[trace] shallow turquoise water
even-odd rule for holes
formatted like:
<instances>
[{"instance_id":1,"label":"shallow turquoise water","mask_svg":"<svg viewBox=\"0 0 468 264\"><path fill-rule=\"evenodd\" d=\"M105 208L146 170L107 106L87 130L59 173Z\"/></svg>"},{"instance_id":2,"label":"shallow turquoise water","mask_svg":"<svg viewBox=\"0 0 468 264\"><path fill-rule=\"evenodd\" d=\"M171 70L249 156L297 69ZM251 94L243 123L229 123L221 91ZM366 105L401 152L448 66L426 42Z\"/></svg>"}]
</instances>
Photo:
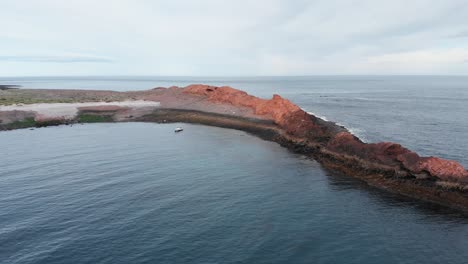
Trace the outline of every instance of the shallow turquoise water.
<instances>
[{"instance_id":1,"label":"shallow turquoise water","mask_svg":"<svg viewBox=\"0 0 468 264\"><path fill-rule=\"evenodd\" d=\"M457 212L376 190L355 179L325 171L314 161L240 131L184 124L123 123L65 126L4 132L0 133L0 263L203 263L465 263L468 258L468 219ZM184 132L175 134L172 129L177 126L184 126Z\"/></svg>"}]
</instances>

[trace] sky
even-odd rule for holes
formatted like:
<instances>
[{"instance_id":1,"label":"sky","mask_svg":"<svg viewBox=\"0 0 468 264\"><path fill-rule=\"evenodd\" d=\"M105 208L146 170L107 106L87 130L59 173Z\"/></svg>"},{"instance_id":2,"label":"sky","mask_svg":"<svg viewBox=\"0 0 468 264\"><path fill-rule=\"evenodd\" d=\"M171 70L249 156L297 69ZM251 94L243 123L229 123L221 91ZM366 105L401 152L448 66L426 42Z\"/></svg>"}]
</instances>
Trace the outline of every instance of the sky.
<instances>
[{"instance_id":1,"label":"sky","mask_svg":"<svg viewBox=\"0 0 468 264\"><path fill-rule=\"evenodd\" d=\"M363 75L409 74L468 75L468 4L465 0L260 0L68 0L0 0L0 76L63 76L86 75L155 75L196 76L267 76L290 75Z\"/></svg>"}]
</instances>

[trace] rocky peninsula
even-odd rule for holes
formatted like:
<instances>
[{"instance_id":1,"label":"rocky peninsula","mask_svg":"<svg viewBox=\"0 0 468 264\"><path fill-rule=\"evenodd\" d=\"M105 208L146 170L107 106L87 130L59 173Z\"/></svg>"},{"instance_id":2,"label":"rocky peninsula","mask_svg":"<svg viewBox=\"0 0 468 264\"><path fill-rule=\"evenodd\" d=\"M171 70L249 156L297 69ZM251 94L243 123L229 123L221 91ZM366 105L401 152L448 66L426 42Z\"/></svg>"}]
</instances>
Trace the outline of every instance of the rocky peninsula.
<instances>
[{"instance_id":1,"label":"rocky peninsula","mask_svg":"<svg viewBox=\"0 0 468 264\"><path fill-rule=\"evenodd\" d=\"M457 162L436 157L423 157L399 144L390 142L365 143L351 133L347 129L332 122L326 121L306 112L288 100L276 94L270 99L261 99L230 87L219 87L204 85L191 85L186 87L157 88L145 91L122 92L78 90L44 90L10 89L0 90L0 130L8 130L20 128L91 122L182 122L202 124L242 130L256 135L264 139L274 141L293 151L307 155L315 159L328 169L361 179L369 184L392 192L462 210L468 212L468 171Z\"/></svg>"}]
</instances>

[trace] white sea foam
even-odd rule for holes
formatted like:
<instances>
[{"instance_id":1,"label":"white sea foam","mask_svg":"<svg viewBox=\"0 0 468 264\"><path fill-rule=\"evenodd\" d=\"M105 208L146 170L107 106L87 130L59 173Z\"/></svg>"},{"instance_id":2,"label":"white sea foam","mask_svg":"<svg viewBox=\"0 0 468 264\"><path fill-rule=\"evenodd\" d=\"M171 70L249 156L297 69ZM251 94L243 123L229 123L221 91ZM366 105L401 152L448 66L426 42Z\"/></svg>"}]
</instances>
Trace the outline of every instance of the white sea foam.
<instances>
[{"instance_id":1,"label":"white sea foam","mask_svg":"<svg viewBox=\"0 0 468 264\"><path fill-rule=\"evenodd\" d=\"M363 141L363 142L368 143L368 140L366 136L365 135L365 130L357 128L349 127L344 126L350 133L356 136Z\"/></svg>"},{"instance_id":2,"label":"white sea foam","mask_svg":"<svg viewBox=\"0 0 468 264\"><path fill-rule=\"evenodd\" d=\"M329 121L325 116L319 115L309 111L306 112L309 114L315 116L325 121Z\"/></svg>"},{"instance_id":3,"label":"white sea foam","mask_svg":"<svg viewBox=\"0 0 468 264\"><path fill-rule=\"evenodd\" d=\"M368 141L365 130L358 128L353 127L337 122L336 125L344 127L352 134L354 135L363 141L363 142L367 143Z\"/></svg>"},{"instance_id":4,"label":"white sea foam","mask_svg":"<svg viewBox=\"0 0 468 264\"><path fill-rule=\"evenodd\" d=\"M365 130L358 128L347 126L338 122L334 123L339 126L345 127L350 133L356 136L366 143L368 142L368 140L366 136ZM315 116L325 121L330 121L324 116L315 114L315 113L308 111L307 112L307 113Z\"/></svg>"}]
</instances>

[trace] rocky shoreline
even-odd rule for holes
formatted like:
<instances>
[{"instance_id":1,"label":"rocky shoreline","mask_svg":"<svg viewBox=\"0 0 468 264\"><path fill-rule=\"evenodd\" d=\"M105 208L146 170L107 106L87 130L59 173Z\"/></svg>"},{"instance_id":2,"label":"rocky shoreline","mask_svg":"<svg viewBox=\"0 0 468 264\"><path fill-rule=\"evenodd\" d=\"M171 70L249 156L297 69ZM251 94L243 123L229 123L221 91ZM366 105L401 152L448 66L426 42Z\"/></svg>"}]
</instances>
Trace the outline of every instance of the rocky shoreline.
<instances>
[{"instance_id":1,"label":"rocky shoreline","mask_svg":"<svg viewBox=\"0 0 468 264\"><path fill-rule=\"evenodd\" d=\"M7 90L18 89L22 86L16 85L0 85L0 90Z\"/></svg>"},{"instance_id":2,"label":"rocky shoreline","mask_svg":"<svg viewBox=\"0 0 468 264\"><path fill-rule=\"evenodd\" d=\"M258 136L264 139L274 141L291 150L314 158L325 167L360 179L373 186L403 195L435 203L468 212L468 173L458 162L432 157L422 157L396 143L386 142L366 144L342 127L307 113L286 99L276 95L270 100L257 98L246 93L229 87L217 87L202 85L192 85L184 88L173 87L169 88L158 88L146 91L118 93L123 99L146 100L160 103L158 107L140 109L113 105L109 103L78 108L78 114L72 118L41 118L33 111L21 111L17 110L3 111L0 107L0 130L13 129L31 126L43 126L77 122L118 122L131 121L167 123L172 122L194 123L242 130ZM55 97L68 100L73 98L63 98L59 96L61 91L51 92ZM29 123L19 125L27 119Z\"/></svg>"}]
</instances>

